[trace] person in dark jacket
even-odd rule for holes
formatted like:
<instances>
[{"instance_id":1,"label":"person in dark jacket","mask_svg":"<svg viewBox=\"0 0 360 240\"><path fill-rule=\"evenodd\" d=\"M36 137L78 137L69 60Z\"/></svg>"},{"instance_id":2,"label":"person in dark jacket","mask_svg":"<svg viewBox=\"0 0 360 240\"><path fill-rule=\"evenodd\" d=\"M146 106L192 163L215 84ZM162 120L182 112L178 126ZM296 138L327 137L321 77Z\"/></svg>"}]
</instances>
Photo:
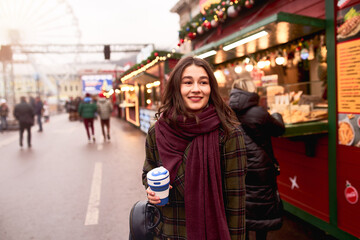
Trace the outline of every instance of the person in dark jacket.
<instances>
[{"instance_id":1,"label":"person in dark jacket","mask_svg":"<svg viewBox=\"0 0 360 240\"><path fill-rule=\"evenodd\" d=\"M37 120L38 128L39 126L38 132L42 132L43 131L42 124L43 105L43 103L39 96L38 95L35 99L34 108L35 115L37 116Z\"/></svg>"},{"instance_id":2,"label":"person in dark jacket","mask_svg":"<svg viewBox=\"0 0 360 240\"><path fill-rule=\"evenodd\" d=\"M23 135L25 128L27 131L27 141L29 149L31 146L31 126L33 126L34 122L34 111L31 105L26 102L26 99L23 95L20 99L20 103L15 106L14 111L14 117L19 121L20 129L19 127L20 133L20 139L19 143L21 148L23 145Z\"/></svg>"},{"instance_id":3,"label":"person in dark jacket","mask_svg":"<svg viewBox=\"0 0 360 240\"><path fill-rule=\"evenodd\" d=\"M91 143L90 133L89 128L91 129L92 137L92 141L94 142L96 141L94 133L94 119L97 108L96 104L92 102L92 98L91 98L90 94L87 93L82 103L80 103L78 110L79 115L83 118L84 125L86 130L89 143Z\"/></svg>"},{"instance_id":4,"label":"person in dark jacket","mask_svg":"<svg viewBox=\"0 0 360 240\"><path fill-rule=\"evenodd\" d=\"M256 92L256 88L250 77L235 80L230 94L229 105L235 112L245 133L244 135L247 154L247 163L248 171L246 177L246 221L247 239L249 239L249 231L256 231L256 240L265 240L268 231L280 229L282 225L282 214L283 208L277 186L276 180L278 163L274 156L271 140L271 136L279 136L283 134L285 130L284 123L280 114L276 113L271 115L262 107L258 105L259 100L259 96Z\"/></svg>"}]
</instances>

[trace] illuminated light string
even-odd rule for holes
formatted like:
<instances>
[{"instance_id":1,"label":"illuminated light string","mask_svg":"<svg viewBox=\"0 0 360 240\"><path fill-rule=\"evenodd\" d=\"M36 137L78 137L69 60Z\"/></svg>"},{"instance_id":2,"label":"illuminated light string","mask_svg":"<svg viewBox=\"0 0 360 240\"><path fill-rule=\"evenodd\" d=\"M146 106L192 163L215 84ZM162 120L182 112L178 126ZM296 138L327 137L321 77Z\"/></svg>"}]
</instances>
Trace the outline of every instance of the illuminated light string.
<instances>
[{"instance_id":1,"label":"illuminated light string","mask_svg":"<svg viewBox=\"0 0 360 240\"><path fill-rule=\"evenodd\" d=\"M122 83L123 82L137 75L142 72L146 71L146 70L154 65L158 62L160 61L164 61L168 58L165 56L161 57L157 56L154 60L140 68L136 70L121 78Z\"/></svg>"},{"instance_id":2,"label":"illuminated light string","mask_svg":"<svg viewBox=\"0 0 360 240\"><path fill-rule=\"evenodd\" d=\"M150 62L144 65L138 69L134 70L131 72L120 78L121 82L123 82L145 71L156 64L157 62L161 61L165 61L169 58L173 57L173 54L177 51L174 49L173 48L172 53L166 53L166 56L157 56ZM175 57L176 59L176 56Z\"/></svg>"},{"instance_id":3,"label":"illuminated light string","mask_svg":"<svg viewBox=\"0 0 360 240\"><path fill-rule=\"evenodd\" d=\"M286 44L286 45L274 47L265 51L260 52L248 55L236 60L232 62L227 62L223 64L220 64L215 67L216 71L222 71L226 76L225 70L229 68L229 64L233 67L236 74L240 74L244 70L251 72L255 68L260 69L272 67L276 65L283 66L296 65L293 55L298 52L300 61L310 60L314 60L314 48L319 47L318 45L314 45L314 42L320 42L316 39L320 39L323 34L316 34L307 39L303 39L291 42ZM218 53L216 51L210 52L206 52L204 56L200 55L196 57L200 57L206 58L214 55ZM238 41L236 45L244 43ZM230 44L231 49L235 46ZM291 53L292 57L289 57Z\"/></svg>"},{"instance_id":4,"label":"illuminated light string","mask_svg":"<svg viewBox=\"0 0 360 240\"><path fill-rule=\"evenodd\" d=\"M146 84L146 88L150 88L149 89L153 87L159 86L160 85L160 81L154 81L156 82Z\"/></svg>"}]
</instances>

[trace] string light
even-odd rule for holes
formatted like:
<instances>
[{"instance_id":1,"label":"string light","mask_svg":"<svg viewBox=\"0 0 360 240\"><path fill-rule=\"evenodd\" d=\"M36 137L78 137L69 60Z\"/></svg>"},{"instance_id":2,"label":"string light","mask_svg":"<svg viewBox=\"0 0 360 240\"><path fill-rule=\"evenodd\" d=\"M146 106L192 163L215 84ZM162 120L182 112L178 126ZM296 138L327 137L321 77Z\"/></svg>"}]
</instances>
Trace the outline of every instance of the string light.
<instances>
[{"instance_id":1,"label":"string light","mask_svg":"<svg viewBox=\"0 0 360 240\"><path fill-rule=\"evenodd\" d=\"M261 69L265 67L266 65L265 61L261 60L257 63L257 67Z\"/></svg>"},{"instance_id":2,"label":"string light","mask_svg":"<svg viewBox=\"0 0 360 240\"><path fill-rule=\"evenodd\" d=\"M240 66L236 66L234 70L236 73L241 73L242 71L242 67Z\"/></svg>"},{"instance_id":3,"label":"string light","mask_svg":"<svg viewBox=\"0 0 360 240\"><path fill-rule=\"evenodd\" d=\"M162 61L166 61L166 59L171 57L171 55L170 53L166 55L168 56L157 56L154 60L138 69L132 72L121 78L121 82L123 82L145 71L157 63L157 62ZM175 52L175 49L173 49L173 52Z\"/></svg>"},{"instance_id":4,"label":"string light","mask_svg":"<svg viewBox=\"0 0 360 240\"><path fill-rule=\"evenodd\" d=\"M278 56L275 60L276 64L279 65L283 65L285 61L285 58L281 56Z\"/></svg>"},{"instance_id":5,"label":"string light","mask_svg":"<svg viewBox=\"0 0 360 240\"><path fill-rule=\"evenodd\" d=\"M248 64L245 66L245 70L249 72L251 72L253 69L253 65L252 64Z\"/></svg>"}]
</instances>

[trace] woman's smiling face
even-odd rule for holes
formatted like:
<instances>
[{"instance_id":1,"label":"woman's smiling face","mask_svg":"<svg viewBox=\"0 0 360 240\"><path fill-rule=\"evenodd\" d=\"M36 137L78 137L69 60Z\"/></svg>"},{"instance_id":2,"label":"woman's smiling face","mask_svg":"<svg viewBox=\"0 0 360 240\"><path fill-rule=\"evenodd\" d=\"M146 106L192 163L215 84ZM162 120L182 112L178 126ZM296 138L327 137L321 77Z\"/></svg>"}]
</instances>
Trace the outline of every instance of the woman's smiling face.
<instances>
[{"instance_id":1,"label":"woman's smiling face","mask_svg":"<svg viewBox=\"0 0 360 240\"><path fill-rule=\"evenodd\" d=\"M183 100L188 111L193 113L197 113L202 111L202 109L206 107L208 103L211 91L208 75L204 68L195 65L191 65L186 67L182 75L182 79L180 89Z\"/></svg>"}]
</instances>

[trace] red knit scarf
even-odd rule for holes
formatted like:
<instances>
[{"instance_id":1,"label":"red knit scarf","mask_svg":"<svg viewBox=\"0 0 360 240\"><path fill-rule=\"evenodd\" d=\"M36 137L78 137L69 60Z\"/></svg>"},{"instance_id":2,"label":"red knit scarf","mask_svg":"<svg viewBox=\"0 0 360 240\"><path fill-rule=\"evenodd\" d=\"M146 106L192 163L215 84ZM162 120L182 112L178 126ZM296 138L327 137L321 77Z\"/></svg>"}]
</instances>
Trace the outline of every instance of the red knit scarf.
<instances>
[{"instance_id":1,"label":"red knit scarf","mask_svg":"<svg viewBox=\"0 0 360 240\"><path fill-rule=\"evenodd\" d=\"M219 146L219 129L220 121L214 107L211 105L198 115L200 122L196 123L195 119L187 119L184 123L182 115L178 119L178 123L179 129L175 129L167 124L163 119L159 119L155 126L157 146L161 160L165 168L169 170L170 174L170 185L174 182L179 167L183 160L184 151L190 142L192 142L189 151L186 162L185 175L185 205L187 237L190 240L209 240L230 239L225 213L222 191L221 168Z\"/></svg>"}]
</instances>

